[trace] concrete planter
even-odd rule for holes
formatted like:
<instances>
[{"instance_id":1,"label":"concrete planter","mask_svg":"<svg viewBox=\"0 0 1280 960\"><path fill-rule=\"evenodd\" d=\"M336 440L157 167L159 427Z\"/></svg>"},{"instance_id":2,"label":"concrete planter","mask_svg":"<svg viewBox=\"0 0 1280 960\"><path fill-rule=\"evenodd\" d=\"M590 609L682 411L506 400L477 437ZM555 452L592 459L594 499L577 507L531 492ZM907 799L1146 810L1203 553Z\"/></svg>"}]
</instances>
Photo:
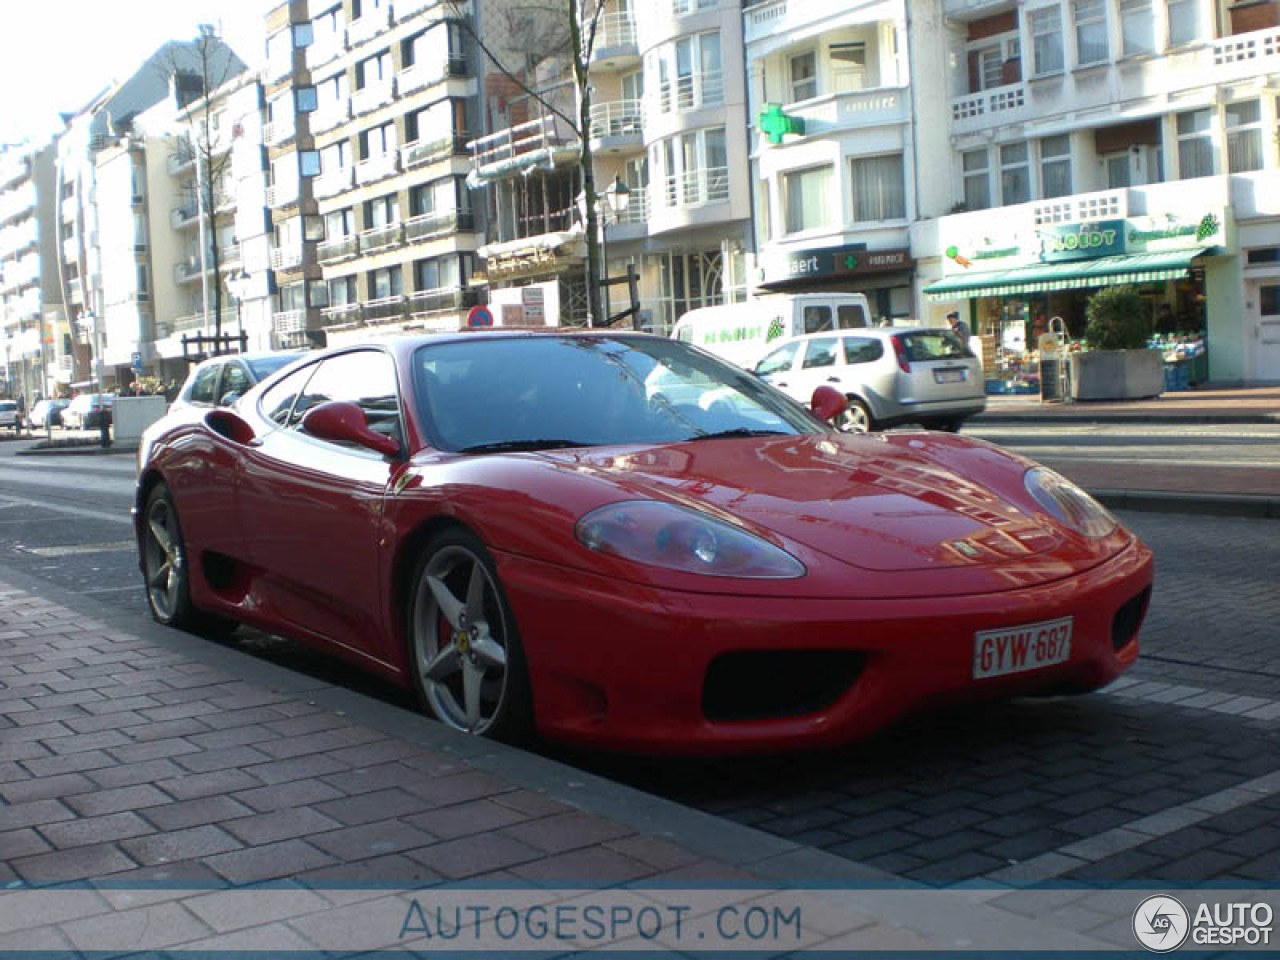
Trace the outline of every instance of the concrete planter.
<instances>
[{"instance_id":1,"label":"concrete planter","mask_svg":"<svg viewBox=\"0 0 1280 960\"><path fill-rule=\"evenodd\" d=\"M1144 349L1097 351L1070 354L1071 395L1073 400L1121 400L1146 398L1158 396L1164 392L1163 357L1161 351Z\"/></svg>"},{"instance_id":2,"label":"concrete planter","mask_svg":"<svg viewBox=\"0 0 1280 960\"><path fill-rule=\"evenodd\" d=\"M163 396L116 396L113 403L113 433L115 442L126 444L137 443L146 427L163 417L167 409L167 402Z\"/></svg>"}]
</instances>

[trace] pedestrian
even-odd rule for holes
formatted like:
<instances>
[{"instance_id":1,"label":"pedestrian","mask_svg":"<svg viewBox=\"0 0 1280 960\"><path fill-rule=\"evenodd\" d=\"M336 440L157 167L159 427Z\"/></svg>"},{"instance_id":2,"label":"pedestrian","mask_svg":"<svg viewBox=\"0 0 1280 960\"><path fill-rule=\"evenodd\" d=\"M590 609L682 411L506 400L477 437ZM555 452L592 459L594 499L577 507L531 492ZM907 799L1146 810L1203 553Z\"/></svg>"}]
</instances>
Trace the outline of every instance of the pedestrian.
<instances>
[{"instance_id":1,"label":"pedestrian","mask_svg":"<svg viewBox=\"0 0 1280 960\"><path fill-rule=\"evenodd\" d=\"M972 337L972 333L968 324L964 321L960 319L960 315L958 311L953 311L947 314L947 320L953 333L960 339L963 344L967 347Z\"/></svg>"}]
</instances>

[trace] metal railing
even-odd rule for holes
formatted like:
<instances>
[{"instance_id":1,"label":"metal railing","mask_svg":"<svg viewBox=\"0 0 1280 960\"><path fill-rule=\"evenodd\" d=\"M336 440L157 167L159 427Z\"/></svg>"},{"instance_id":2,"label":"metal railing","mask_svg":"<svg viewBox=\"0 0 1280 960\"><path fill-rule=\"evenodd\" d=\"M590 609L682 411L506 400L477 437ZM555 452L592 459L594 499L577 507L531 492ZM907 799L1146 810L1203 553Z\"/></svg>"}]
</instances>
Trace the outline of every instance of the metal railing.
<instances>
[{"instance_id":1,"label":"metal railing","mask_svg":"<svg viewBox=\"0 0 1280 960\"><path fill-rule=\"evenodd\" d=\"M624 137L640 137L642 133L642 101L637 99L625 99L591 104L589 129L591 138L596 139Z\"/></svg>"},{"instance_id":2,"label":"metal railing","mask_svg":"<svg viewBox=\"0 0 1280 960\"><path fill-rule=\"evenodd\" d=\"M476 298L474 292L468 289L455 288L441 288L413 292L409 295L408 312L412 315L417 315L459 310L472 306Z\"/></svg>"},{"instance_id":3,"label":"metal railing","mask_svg":"<svg viewBox=\"0 0 1280 960\"><path fill-rule=\"evenodd\" d=\"M474 221L471 213L446 210L419 215L404 221L405 240L411 243L449 234L459 230L474 230Z\"/></svg>"},{"instance_id":4,"label":"metal railing","mask_svg":"<svg viewBox=\"0 0 1280 960\"><path fill-rule=\"evenodd\" d=\"M599 56L606 51L614 51L624 47L634 47L637 43L635 19L628 13L620 12L604 13L599 19L592 56Z\"/></svg>"},{"instance_id":5,"label":"metal railing","mask_svg":"<svg viewBox=\"0 0 1280 960\"><path fill-rule=\"evenodd\" d=\"M367 301L363 308L363 315L365 322L369 323L400 319L404 319L406 315L406 299L404 295L399 294Z\"/></svg>"},{"instance_id":6,"label":"metal railing","mask_svg":"<svg viewBox=\"0 0 1280 960\"><path fill-rule=\"evenodd\" d=\"M657 93L657 104L661 113L679 112L698 109L706 106L723 104L724 98L724 71L709 71L678 76L659 85Z\"/></svg>"},{"instance_id":7,"label":"metal railing","mask_svg":"<svg viewBox=\"0 0 1280 960\"><path fill-rule=\"evenodd\" d=\"M667 207L693 206L711 203L724 202L729 199L729 167L715 167L689 171L683 174L664 178L664 202Z\"/></svg>"},{"instance_id":8,"label":"metal railing","mask_svg":"<svg viewBox=\"0 0 1280 960\"><path fill-rule=\"evenodd\" d=\"M357 163L355 171L355 182L364 185L393 175L400 171L400 156L397 150L393 149L383 154L372 156Z\"/></svg>"},{"instance_id":9,"label":"metal railing","mask_svg":"<svg viewBox=\"0 0 1280 960\"><path fill-rule=\"evenodd\" d=\"M313 192L316 198L321 199L330 197L352 188L354 184L354 167L349 165L335 170L325 172L316 177L313 182Z\"/></svg>"},{"instance_id":10,"label":"metal railing","mask_svg":"<svg viewBox=\"0 0 1280 960\"><path fill-rule=\"evenodd\" d=\"M320 242L317 248L317 258L320 263L327 263L355 256L359 253L359 237L355 234Z\"/></svg>"},{"instance_id":11,"label":"metal railing","mask_svg":"<svg viewBox=\"0 0 1280 960\"><path fill-rule=\"evenodd\" d=\"M513 158L538 150L556 146L568 146L575 142L571 132L561 132L554 116L547 116L514 126L475 140L469 144L475 164L481 167Z\"/></svg>"},{"instance_id":12,"label":"metal railing","mask_svg":"<svg viewBox=\"0 0 1280 960\"><path fill-rule=\"evenodd\" d=\"M403 225L400 221L390 224L371 228L362 232L359 236L360 251L364 253L368 253L394 246L401 242Z\"/></svg>"},{"instance_id":13,"label":"metal railing","mask_svg":"<svg viewBox=\"0 0 1280 960\"><path fill-rule=\"evenodd\" d=\"M621 224L642 224L647 223L649 215L648 204L648 194L646 188L631 188L627 208L619 213L609 215L614 223Z\"/></svg>"}]
</instances>

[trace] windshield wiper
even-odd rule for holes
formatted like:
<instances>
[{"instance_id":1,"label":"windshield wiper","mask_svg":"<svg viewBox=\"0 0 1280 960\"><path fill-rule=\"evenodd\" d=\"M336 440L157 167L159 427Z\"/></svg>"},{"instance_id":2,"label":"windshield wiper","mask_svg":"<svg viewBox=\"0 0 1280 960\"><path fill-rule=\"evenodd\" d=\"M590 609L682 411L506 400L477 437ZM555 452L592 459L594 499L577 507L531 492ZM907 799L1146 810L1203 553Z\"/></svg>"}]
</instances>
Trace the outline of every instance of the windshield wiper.
<instances>
[{"instance_id":1,"label":"windshield wiper","mask_svg":"<svg viewBox=\"0 0 1280 960\"><path fill-rule=\"evenodd\" d=\"M725 438L771 436L786 435L784 431L773 429L734 428L710 433L703 433L687 438L686 442Z\"/></svg>"},{"instance_id":2,"label":"windshield wiper","mask_svg":"<svg viewBox=\"0 0 1280 960\"><path fill-rule=\"evenodd\" d=\"M463 454L475 454L499 452L513 452L595 446L592 444L574 440L562 439L545 439L536 439L512 440L474 445L462 448L456 452Z\"/></svg>"}]
</instances>

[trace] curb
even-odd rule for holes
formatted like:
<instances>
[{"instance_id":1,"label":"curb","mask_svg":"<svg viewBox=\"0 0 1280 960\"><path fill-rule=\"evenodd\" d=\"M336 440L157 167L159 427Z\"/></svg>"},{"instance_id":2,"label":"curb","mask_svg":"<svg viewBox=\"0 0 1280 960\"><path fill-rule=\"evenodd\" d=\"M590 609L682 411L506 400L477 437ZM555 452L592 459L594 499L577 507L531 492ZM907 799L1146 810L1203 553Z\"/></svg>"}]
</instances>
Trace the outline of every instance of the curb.
<instances>
[{"instance_id":1,"label":"curb","mask_svg":"<svg viewBox=\"0 0 1280 960\"><path fill-rule=\"evenodd\" d=\"M982 413L966 421L966 425L980 426L986 424L1031 424L1040 425L1067 424L1085 424L1150 425L1157 424L1180 425L1267 425L1280 424L1280 414L1249 414L1215 413L1183 414L1075 413L1053 414L1034 412L1010 412Z\"/></svg>"},{"instance_id":2,"label":"curb","mask_svg":"<svg viewBox=\"0 0 1280 960\"><path fill-rule=\"evenodd\" d=\"M1089 489L1089 493L1106 506L1113 509L1166 513L1280 519L1280 497L1234 494L1103 489Z\"/></svg>"}]
</instances>

